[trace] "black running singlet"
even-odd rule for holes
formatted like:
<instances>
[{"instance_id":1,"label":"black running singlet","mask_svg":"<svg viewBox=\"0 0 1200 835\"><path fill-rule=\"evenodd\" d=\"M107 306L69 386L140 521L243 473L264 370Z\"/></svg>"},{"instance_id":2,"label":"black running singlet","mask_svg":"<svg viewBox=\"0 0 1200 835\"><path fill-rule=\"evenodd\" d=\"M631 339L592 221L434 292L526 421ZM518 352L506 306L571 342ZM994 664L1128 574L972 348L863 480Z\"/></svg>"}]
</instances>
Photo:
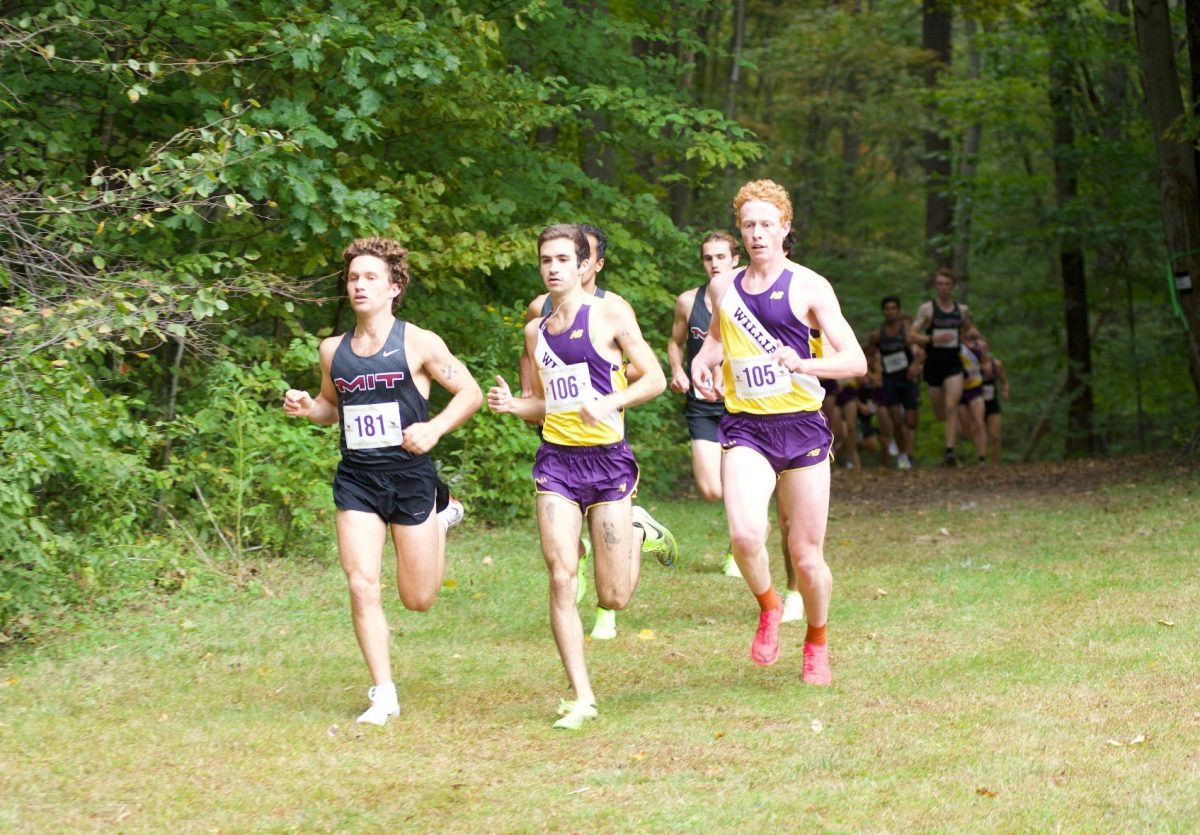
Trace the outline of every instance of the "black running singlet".
<instances>
[{"instance_id":1,"label":"black running singlet","mask_svg":"<svg viewBox=\"0 0 1200 835\"><path fill-rule=\"evenodd\" d=\"M964 319L956 300L952 310L948 312L941 310L935 298L931 303L931 321L927 334L932 338L927 350L944 358L948 358L958 355L960 342L959 334ZM953 333L953 341L938 342L935 338L936 334Z\"/></svg>"},{"instance_id":2,"label":"black running singlet","mask_svg":"<svg viewBox=\"0 0 1200 835\"><path fill-rule=\"evenodd\" d=\"M912 360L912 355L907 342L906 325L901 321L899 332L893 335L887 333L886 325L882 325L879 331L878 344L881 360L883 376L893 379L900 379L904 377Z\"/></svg>"},{"instance_id":3,"label":"black running singlet","mask_svg":"<svg viewBox=\"0 0 1200 835\"><path fill-rule=\"evenodd\" d=\"M428 400L413 383L404 348L405 321L397 319L380 350L370 357L359 357L351 348L352 329L344 335L336 350L331 363L330 374L338 395L341 452L345 463L365 468L384 469L404 465L422 456L407 451L401 446L403 429L411 424L428 420Z\"/></svg>"}]
</instances>

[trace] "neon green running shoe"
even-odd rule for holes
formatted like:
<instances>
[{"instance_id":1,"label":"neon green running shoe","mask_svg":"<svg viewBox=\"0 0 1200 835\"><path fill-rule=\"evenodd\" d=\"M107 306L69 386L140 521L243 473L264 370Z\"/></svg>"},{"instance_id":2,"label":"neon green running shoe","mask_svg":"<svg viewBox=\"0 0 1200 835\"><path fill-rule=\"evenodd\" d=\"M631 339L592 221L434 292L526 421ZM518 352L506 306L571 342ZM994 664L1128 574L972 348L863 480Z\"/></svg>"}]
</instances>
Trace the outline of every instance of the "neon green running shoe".
<instances>
[{"instance_id":1,"label":"neon green running shoe","mask_svg":"<svg viewBox=\"0 0 1200 835\"><path fill-rule=\"evenodd\" d=\"M742 574L731 551L726 555L723 567L723 574L728 577L741 578Z\"/></svg>"},{"instance_id":2,"label":"neon green running shoe","mask_svg":"<svg viewBox=\"0 0 1200 835\"><path fill-rule=\"evenodd\" d=\"M615 619L615 610L597 606L596 616L593 628L590 634L591 639L596 640L607 640L616 639L617 633Z\"/></svg>"},{"instance_id":3,"label":"neon green running shoe","mask_svg":"<svg viewBox=\"0 0 1200 835\"><path fill-rule=\"evenodd\" d=\"M583 703L577 701L561 700L558 710L560 718L551 726L555 729L577 730L581 728L584 723L598 718L598 711L596 705Z\"/></svg>"},{"instance_id":4,"label":"neon green running shoe","mask_svg":"<svg viewBox=\"0 0 1200 835\"><path fill-rule=\"evenodd\" d=\"M670 531L652 518L644 508L635 505L632 509L633 524L643 530L644 536L642 547L642 554L653 554L664 567L673 567L678 557L678 548L676 540Z\"/></svg>"}]
</instances>

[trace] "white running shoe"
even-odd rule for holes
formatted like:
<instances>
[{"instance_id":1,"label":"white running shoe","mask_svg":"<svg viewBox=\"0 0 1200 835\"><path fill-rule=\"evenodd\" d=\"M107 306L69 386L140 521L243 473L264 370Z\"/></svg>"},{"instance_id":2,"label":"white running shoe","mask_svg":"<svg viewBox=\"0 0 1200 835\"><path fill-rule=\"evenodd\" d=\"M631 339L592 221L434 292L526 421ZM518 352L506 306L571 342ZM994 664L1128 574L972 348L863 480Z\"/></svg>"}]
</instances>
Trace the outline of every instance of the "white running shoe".
<instances>
[{"instance_id":1,"label":"white running shoe","mask_svg":"<svg viewBox=\"0 0 1200 835\"><path fill-rule=\"evenodd\" d=\"M399 715L400 708L394 683L371 686L368 692L370 707L357 718L355 722L381 726L385 725L390 717Z\"/></svg>"},{"instance_id":2,"label":"white running shoe","mask_svg":"<svg viewBox=\"0 0 1200 835\"><path fill-rule=\"evenodd\" d=\"M594 640L608 640L615 639L617 635L615 619L615 611L601 607L597 607L595 623L589 636Z\"/></svg>"},{"instance_id":3,"label":"white running shoe","mask_svg":"<svg viewBox=\"0 0 1200 835\"><path fill-rule=\"evenodd\" d=\"M447 506L436 514L439 521L446 530L457 525L463 520L465 513L465 509L461 502L450 495Z\"/></svg>"},{"instance_id":4,"label":"white running shoe","mask_svg":"<svg viewBox=\"0 0 1200 835\"><path fill-rule=\"evenodd\" d=\"M894 438L890 438L888 442L888 452L891 457L896 457L900 456L899 450Z\"/></svg>"},{"instance_id":5,"label":"white running shoe","mask_svg":"<svg viewBox=\"0 0 1200 835\"><path fill-rule=\"evenodd\" d=\"M594 720L598 718L598 712L595 704L588 704L577 701L562 700L557 711L561 718L551 726L555 729L579 730L585 722Z\"/></svg>"},{"instance_id":6,"label":"white running shoe","mask_svg":"<svg viewBox=\"0 0 1200 835\"><path fill-rule=\"evenodd\" d=\"M901 454L897 456L897 469L904 470L912 470L912 463L906 454Z\"/></svg>"},{"instance_id":7,"label":"white running shoe","mask_svg":"<svg viewBox=\"0 0 1200 835\"><path fill-rule=\"evenodd\" d=\"M782 622L792 622L804 620L804 604L802 595L799 592L790 590L785 593Z\"/></svg>"}]
</instances>

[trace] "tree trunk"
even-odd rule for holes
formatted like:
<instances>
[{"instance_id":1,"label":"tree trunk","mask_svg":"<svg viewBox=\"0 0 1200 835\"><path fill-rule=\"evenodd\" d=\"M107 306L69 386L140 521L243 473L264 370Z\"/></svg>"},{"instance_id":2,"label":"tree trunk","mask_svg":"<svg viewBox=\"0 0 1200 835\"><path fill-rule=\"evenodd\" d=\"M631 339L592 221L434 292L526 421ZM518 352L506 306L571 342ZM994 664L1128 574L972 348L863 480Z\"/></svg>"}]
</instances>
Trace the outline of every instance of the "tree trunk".
<instances>
[{"instance_id":1,"label":"tree trunk","mask_svg":"<svg viewBox=\"0 0 1200 835\"><path fill-rule=\"evenodd\" d=\"M1176 279L1178 299L1185 321L1190 374L1198 396L1200 396L1200 294L1195 291L1196 278L1200 273L1200 219L1197 208L1197 177L1194 153L1190 143L1177 133L1177 126L1185 112L1179 85L1167 0L1134 0L1134 16L1138 50L1147 110L1155 137L1160 173L1160 203L1166 244Z\"/></svg>"},{"instance_id":2,"label":"tree trunk","mask_svg":"<svg viewBox=\"0 0 1200 835\"><path fill-rule=\"evenodd\" d=\"M1067 377L1068 417L1066 451L1069 457L1088 455L1094 451L1093 415L1094 410L1086 277L1083 247L1078 230L1072 224L1065 222L1078 198L1077 152L1075 146L1074 113L1079 92L1075 65L1066 48L1070 32L1068 16L1061 6L1056 3L1049 16L1050 38L1049 98L1052 116L1056 202L1059 216L1059 258L1063 288L1067 347Z\"/></svg>"},{"instance_id":3,"label":"tree trunk","mask_svg":"<svg viewBox=\"0 0 1200 835\"><path fill-rule=\"evenodd\" d=\"M1185 0L1186 37L1189 60L1189 70L1190 108L1193 118L1200 116L1200 0ZM1200 148L1196 144L1196 133L1193 127L1193 167L1200 173Z\"/></svg>"},{"instance_id":4,"label":"tree trunk","mask_svg":"<svg viewBox=\"0 0 1200 835\"><path fill-rule=\"evenodd\" d=\"M925 173L926 197L925 234L928 256L939 266L951 266L953 256L951 239L953 210L950 193L951 161L951 144L949 138L938 127L936 107L931 105L929 124L924 132L924 151L923 166ZM948 0L923 0L923 48L929 52L925 73L925 84L931 96L938 86L940 75L947 70L951 62L952 11Z\"/></svg>"},{"instance_id":5,"label":"tree trunk","mask_svg":"<svg viewBox=\"0 0 1200 835\"><path fill-rule=\"evenodd\" d=\"M969 259L971 240L972 210L972 193L982 135L982 123L977 121L968 126L964 135L958 178L958 193L954 224L955 232L955 243L953 253L953 268L959 283L959 299L966 304L969 300ZM967 59L969 79L976 80L980 77L980 58L976 37L976 22L968 16L964 21L964 32L968 47Z\"/></svg>"}]
</instances>

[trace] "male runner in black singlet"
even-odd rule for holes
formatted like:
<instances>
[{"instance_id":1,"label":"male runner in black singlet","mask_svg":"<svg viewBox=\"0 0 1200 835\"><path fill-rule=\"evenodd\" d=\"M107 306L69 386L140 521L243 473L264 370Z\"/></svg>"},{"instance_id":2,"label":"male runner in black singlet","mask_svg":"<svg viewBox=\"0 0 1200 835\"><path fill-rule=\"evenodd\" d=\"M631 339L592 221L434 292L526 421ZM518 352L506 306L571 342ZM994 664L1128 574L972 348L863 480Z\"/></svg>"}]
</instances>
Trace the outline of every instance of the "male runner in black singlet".
<instances>
[{"instance_id":1,"label":"male runner in black singlet","mask_svg":"<svg viewBox=\"0 0 1200 835\"><path fill-rule=\"evenodd\" d=\"M381 601L381 553L390 527L397 558L397 588L403 605L413 611L429 610L443 581L446 529L462 519L462 505L451 499L428 454L443 435L459 427L482 405L482 391L466 367L450 351L438 335L396 318L393 313L409 283L406 249L383 237L356 240L343 252L345 284L357 321L352 331L323 340L319 349L321 388L316 398L296 388L285 393L284 412L323 425L338 423L342 455L333 484L339 553L349 586L352 616L356 637L373 682L369 694L370 706L356 721L383 726L400 709L391 669L388 628ZM427 412L431 381L435 381L453 395L443 410L431 417Z\"/></svg>"},{"instance_id":2,"label":"male runner in black singlet","mask_svg":"<svg viewBox=\"0 0 1200 835\"><path fill-rule=\"evenodd\" d=\"M937 270L934 277L935 298L923 303L916 314L909 337L910 341L923 347L927 353L923 373L930 393L932 405L937 418L944 421L944 438L945 444L944 465L957 466L954 449L958 430L958 407L961 401L964 383L964 370L959 351L962 333L972 324L967 306L954 301L953 294L956 279L952 269L942 267Z\"/></svg>"},{"instance_id":3,"label":"male runner in black singlet","mask_svg":"<svg viewBox=\"0 0 1200 835\"><path fill-rule=\"evenodd\" d=\"M884 297L881 303L884 320L881 326L869 335L866 352L869 361L881 380L881 404L889 413L897 448L897 468L911 469L919 407L919 390L920 364L925 352L918 346L910 344L909 336L913 324L911 318L902 314L900 300L896 295Z\"/></svg>"},{"instance_id":4,"label":"male runner in black singlet","mask_svg":"<svg viewBox=\"0 0 1200 835\"><path fill-rule=\"evenodd\" d=\"M723 401L710 402L699 396L690 381L692 361L707 335L712 313L707 305L707 283L682 292L676 299L671 335L666 349L671 372L670 387L675 392L686 393L685 418L688 425L692 456L693 477L702 499L709 502L721 501L723 495L721 483L721 448L717 438L717 428L721 418L726 414ZM736 240L728 233L717 231L706 235L701 244L702 263L709 279L738 264L740 251ZM732 552L728 549L722 569L727 576L740 577Z\"/></svg>"}]
</instances>

